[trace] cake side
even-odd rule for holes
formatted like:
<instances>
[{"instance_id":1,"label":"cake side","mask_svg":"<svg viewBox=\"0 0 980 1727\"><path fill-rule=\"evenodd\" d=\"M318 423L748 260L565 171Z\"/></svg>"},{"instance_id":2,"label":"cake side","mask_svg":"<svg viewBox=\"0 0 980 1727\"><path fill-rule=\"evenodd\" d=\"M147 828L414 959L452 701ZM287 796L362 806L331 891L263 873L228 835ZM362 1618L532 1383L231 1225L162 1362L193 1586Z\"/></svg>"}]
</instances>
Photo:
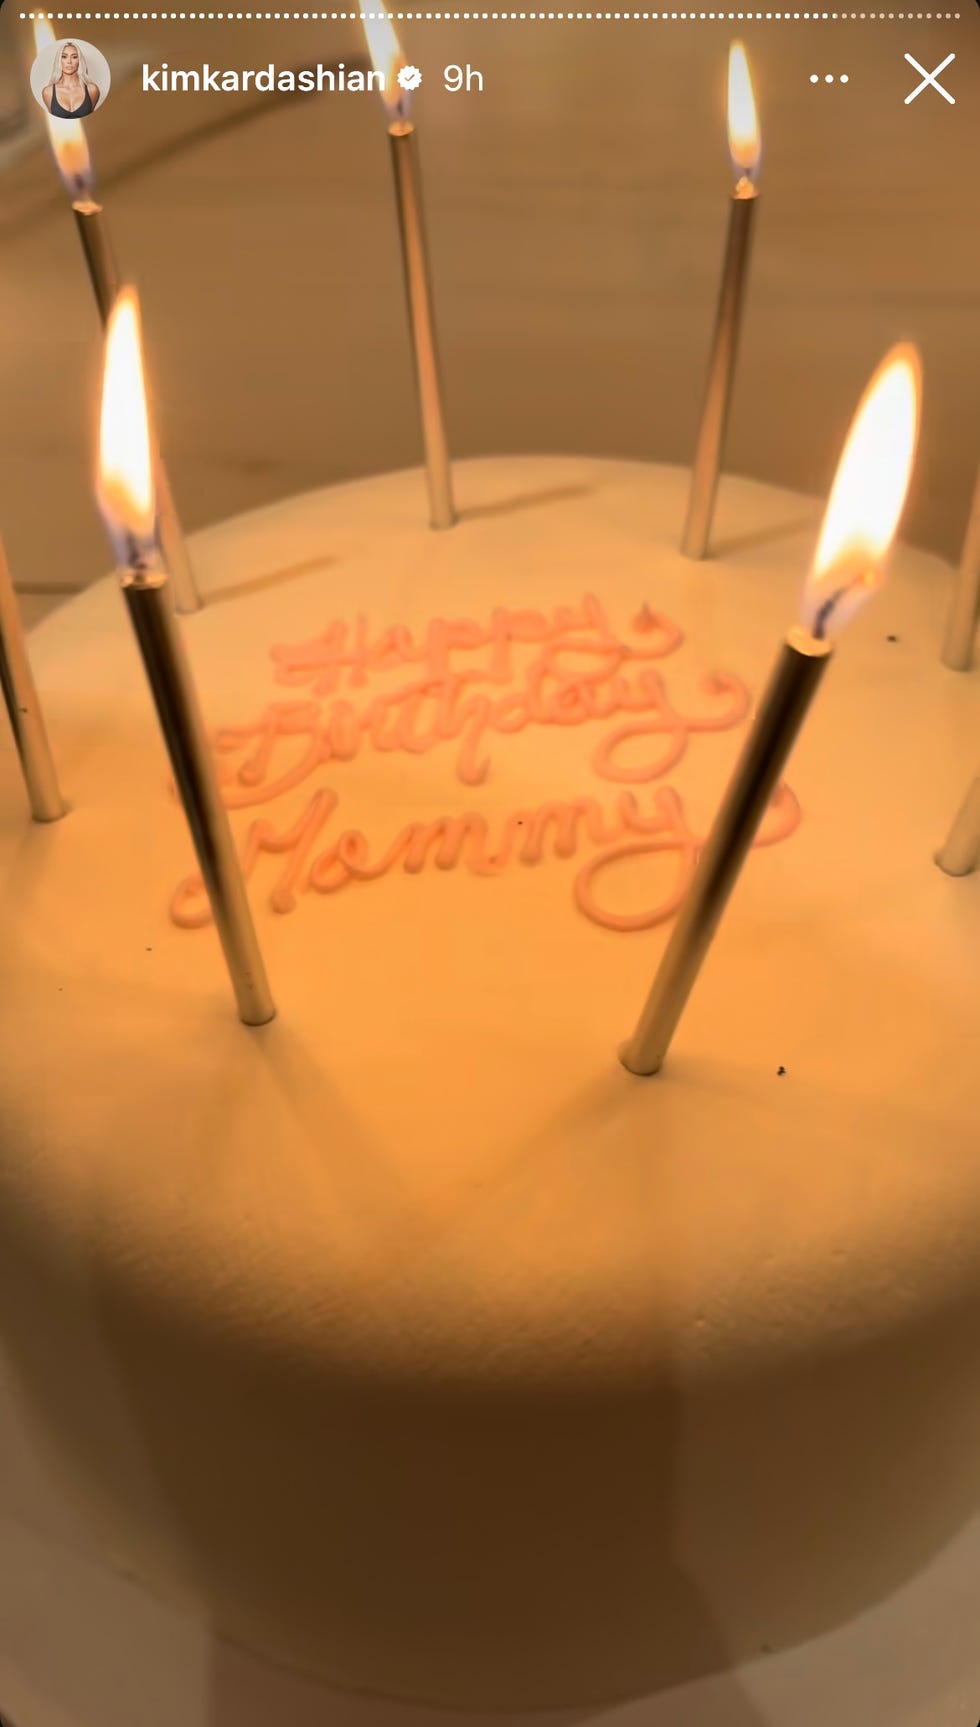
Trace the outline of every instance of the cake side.
<instances>
[{"instance_id":1,"label":"cake side","mask_svg":"<svg viewBox=\"0 0 980 1727\"><path fill-rule=\"evenodd\" d=\"M228 1634L348 1686L468 1703L579 1701L660 1686L837 1621L911 1571L977 1503L979 1089L967 1058L976 1009L976 882L943 878L931 855L972 767L978 691L937 665L946 573L936 559L901 550L887 589L842 648L791 767L773 842L752 855L661 1078L636 1082L613 1056L647 989L694 845L705 832L803 578L813 505L763 486L725 482L717 531L733 548L712 566L688 566L673 552L685 491L679 471L531 458L462 464L463 521L445 536L418 525L418 476L393 476L311 496L199 535L194 552L212 603L184 628L230 798L281 1019L257 1035L235 1022L213 932L195 922L189 853L118 596L107 582L36 632L34 658L73 815L60 832L26 831L10 775L0 807L4 942L15 983L3 1012L3 1277L12 1367L50 1446L121 1562L194 1600ZM432 670L433 618L478 629L447 651L481 698L503 636L493 710L459 726L409 691L366 720L366 707ZM598 665L602 715L576 710L566 685ZM551 683L528 668L557 650L565 674L564 713ZM298 863L314 798L325 816ZM292 707L285 730L264 718L273 703Z\"/></svg>"}]
</instances>

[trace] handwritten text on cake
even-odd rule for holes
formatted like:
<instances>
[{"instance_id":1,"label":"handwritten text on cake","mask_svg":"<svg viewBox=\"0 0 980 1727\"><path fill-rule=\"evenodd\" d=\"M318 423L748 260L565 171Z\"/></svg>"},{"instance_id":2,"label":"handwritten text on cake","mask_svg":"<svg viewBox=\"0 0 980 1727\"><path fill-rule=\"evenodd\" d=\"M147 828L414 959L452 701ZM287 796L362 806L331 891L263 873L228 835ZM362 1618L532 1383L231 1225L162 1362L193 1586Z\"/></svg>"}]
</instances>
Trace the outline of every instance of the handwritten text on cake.
<instances>
[{"instance_id":1,"label":"handwritten text on cake","mask_svg":"<svg viewBox=\"0 0 980 1727\"><path fill-rule=\"evenodd\" d=\"M631 623L632 641L616 636L598 599L587 595L578 607L557 606L552 613L497 608L485 625L471 619L434 619L419 637L402 625L371 633L365 619L334 623L311 641L271 649L278 684L307 691L304 699L271 703L252 723L221 727L214 739L225 802L232 811L265 804L302 785L327 766L354 762L363 750L417 757L453 747L456 778L466 787L481 787L493 773L492 739L538 727L589 728L592 773L619 786L650 786L682 760L692 735L730 729L746 717L750 701L744 685L730 673L713 673L702 679L703 711L683 713L671 700L657 663L675 651L683 639L676 625L645 607ZM537 864L549 845L556 858L571 858L587 843L596 853L580 868L573 885L574 902L591 921L616 930L648 929L674 914L686 891L702 841L689 827L676 791L659 785L642 807L633 790L620 791L606 811L593 796L550 801L511 812L493 835L486 816L476 809L407 824L380 848L351 827L324 843L340 799L331 787L315 788L297 818L280 824L265 817L252 821L242 844L242 870L250 877L264 854L283 861L269 898L274 910L291 911L301 893L334 893L352 883L375 880L397 868L416 874L429 864L492 876L514 863ZM677 863L672 888L655 904L634 915L604 906L601 889L615 861L665 853ZM171 915L184 927L207 923L210 914L199 878L190 878L175 893ZM791 791L782 787L756 843L773 843L794 831L800 812ZM371 680L407 672L395 686L370 694ZM637 764L637 745L651 747Z\"/></svg>"}]
</instances>

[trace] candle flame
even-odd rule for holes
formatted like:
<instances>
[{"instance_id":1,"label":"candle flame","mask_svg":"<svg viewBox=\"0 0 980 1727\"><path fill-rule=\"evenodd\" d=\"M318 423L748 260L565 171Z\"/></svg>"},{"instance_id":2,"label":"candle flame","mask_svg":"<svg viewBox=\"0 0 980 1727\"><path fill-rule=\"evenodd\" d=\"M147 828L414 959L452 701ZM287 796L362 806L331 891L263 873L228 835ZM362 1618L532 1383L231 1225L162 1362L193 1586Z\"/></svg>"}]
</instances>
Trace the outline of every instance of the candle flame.
<instances>
[{"instance_id":1,"label":"candle flame","mask_svg":"<svg viewBox=\"0 0 980 1727\"><path fill-rule=\"evenodd\" d=\"M47 128L57 166L66 190L73 199L89 198L94 188L94 179L91 162L82 122L76 119L54 118L44 109ZM54 48L58 41L45 14L37 14L32 22L37 53Z\"/></svg>"},{"instance_id":2,"label":"candle flame","mask_svg":"<svg viewBox=\"0 0 980 1727\"><path fill-rule=\"evenodd\" d=\"M736 40L730 46L728 72L728 144L736 179L754 180L761 153L761 137L750 71L744 44Z\"/></svg>"},{"instance_id":3,"label":"candle flame","mask_svg":"<svg viewBox=\"0 0 980 1727\"><path fill-rule=\"evenodd\" d=\"M912 471L918 435L922 368L916 347L902 343L889 351L868 384L854 417L834 478L811 573L804 592L803 623L818 639L836 634L882 584L882 566L891 547L904 506Z\"/></svg>"},{"instance_id":4,"label":"candle flame","mask_svg":"<svg viewBox=\"0 0 980 1727\"><path fill-rule=\"evenodd\" d=\"M36 54L40 54L45 48L54 48L56 41L56 37L49 20L44 12L39 12L34 15L33 22L33 30Z\"/></svg>"},{"instance_id":5,"label":"candle flame","mask_svg":"<svg viewBox=\"0 0 980 1727\"><path fill-rule=\"evenodd\" d=\"M390 117L394 120L404 121L408 118L409 104L408 92L402 90L397 81L398 73L407 64L390 17L381 3L362 13L365 35L375 72L380 73L384 80L383 98Z\"/></svg>"},{"instance_id":6,"label":"candle flame","mask_svg":"<svg viewBox=\"0 0 980 1727\"><path fill-rule=\"evenodd\" d=\"M107 325L99 434L97 496L105 524L121 563L133 565L155 550L155 503L147 406L142 356L139 305L135 289L124 286L115 302Z\"/></svg>"}]
</instances>

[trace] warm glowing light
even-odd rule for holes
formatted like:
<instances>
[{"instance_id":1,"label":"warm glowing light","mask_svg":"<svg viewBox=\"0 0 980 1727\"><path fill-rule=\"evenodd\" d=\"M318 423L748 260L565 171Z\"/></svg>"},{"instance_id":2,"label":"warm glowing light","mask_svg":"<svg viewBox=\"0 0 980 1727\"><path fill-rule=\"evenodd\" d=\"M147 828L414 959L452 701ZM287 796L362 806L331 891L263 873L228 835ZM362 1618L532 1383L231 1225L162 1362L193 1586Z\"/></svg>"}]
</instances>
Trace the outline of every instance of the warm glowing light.
<instances>
[{"instance_id":1,"label":"warm glowing light","mask_svg":"<svg viewBox=\"0 0 980 1727\"><path fill-rule=\"evenodd\" d=\"M66 189L74 199L86 197L91 193L94 183L91 162L82 122L76 119L53 119L47 115L47 122L56 161Z\"/></svg>"},{"instance_id":2,"label":"warm glowing light","mask_svg":"<svg viewBox=\"0 0 980 1727\"><path fill-rule=\"evenodd\" d=\"M39 55L43 50L49 47L53 48L56 40L55 34L47 17L42 13L37 13L33 20L33 31L36 51Z\"/></svg>"},{"instance_id":3,"label":"warm glowing light","mask_svg":"<svg viewBox=\"0 0 980 1727\"><path fill-rule=\"evenodd\" d=\"M728 134L729 150L736 175L752 180L757 170L761 152L761 138L751 77L745 48L741 42L735 40L730 47L728 71Z\"/></svg>"},{"instance_id":4,"label":"warm glowing light","mask_svg":"<svg viewBox=\"0 0 980 1727\"><path fill-rule=\"evenodd\" d=\"M829 637L838 633L882 583L882 565L890 549L905 504L918 436L921 369L918 351L910 344L893 347L878 367L859 404L839 462L825 513L813 567L804 592L803 622L815 637Z\"/></svg>"},{"instance_id":5,"label":"warm glowing light","mask_svg":"<svg viewBox=\"0 0 980 1727\"><path fill-rule=\"evenodd\" d=\"M407 118L409 102L407 93L398 86L397 75L406 62L389 16L383 6L374 5L362 14L366 39L375 71L384 77L384 101L391 117L403 120Z\"/></svg>"},{"instance_id":6,"label":"warm glowing light","mask_svg":"<svg viewBox=\"0 0 980 1727\"><path fill-rule=\"evenodd\" d=\"M155 503L141 343L139 306L135 290L126 286L117 297L107 326L99 435L97 495L106 526L122 563L131 564L155 550Z\"/></svg>"},{"instance_id":7,"label":"warm glowing light","mask_svg":"<svg viewBox=\"0 0 980 1727\"><path fill-rule=\"evenodd\" d=\"M59 172L67 190L73 199L88 197L93 189L92 167L82 122L76 119L53 118L44 110L48 131ZM33 21L34 38L38 55L46 49L53 49L57 40L49 22L43 14L37 14Z\"/></svg>"}]
</instances>

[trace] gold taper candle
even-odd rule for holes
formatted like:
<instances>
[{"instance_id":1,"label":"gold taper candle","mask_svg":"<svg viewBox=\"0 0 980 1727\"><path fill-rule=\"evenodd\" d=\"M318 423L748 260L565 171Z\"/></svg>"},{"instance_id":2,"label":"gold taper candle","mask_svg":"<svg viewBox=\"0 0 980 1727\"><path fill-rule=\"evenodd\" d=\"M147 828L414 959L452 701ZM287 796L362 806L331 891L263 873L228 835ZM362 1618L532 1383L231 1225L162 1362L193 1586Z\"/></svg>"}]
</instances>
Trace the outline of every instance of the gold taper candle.
<instances>
[{"instance_id":1,"label":"gold taper candle","mask_svg":"<svg viewBox=\"0 0 980 1727\"><path fill-rule=\"evenodd\" d=\"M72 201L72 211L97 309L104 327L107 323L121 280L102 205L96 200L93 168L82 121L75 119L60 119L45 116L54 157L64 185ZM201 604L161 452L156 448L154 455L158 531L171 579L173 599L177 609L186 613L198 610ZM56 41L48 20L39 14L34 20L34 33L38 51Z\"/></svg>"},{"instance_id":2,"label":"gold taper candle","mask_svg":"<svg viewBox=\"0 0 980 1727\"><path fill-rule=\"evenodd\" d=\"M967 671L972 664L980 614L980 470L977 479L959 567L947 616L941 658L944 665L954 671Z\"/></svg>"},{"instance_id":3,"label":"gold taper candle","mask_svg":"<svg viewBox=\"0 0 980 1727\"><path fill-rule=\"evenodd\" d=\"M7 709L33 818L37 821L48 823L60 819L66 812L27 651L19 608L3 544L0 539L0 684Z\"/></svg>"},{"instance_id":4,"label":"gold taper candle","mask_svg":"<svg viewBox=\"0 0 980 1727\"><path fill-rule=\"evenodd\" d=\"M120 571L123 592L147 677L234 990L240 1018L247 1025L262 1025L274 1017L275 1009L227 817L216 778L190 672L166 588L167 576L162 567L148 569L136 562Z\"/></svg>"},{"instance_id":5,"label":"gold taper candle","mask_svg":"<svg viewBox=\"0 0 980 1727\"><path fill-rule=\"evenodd\" d=\"M936 858L936 863L946 873L952 876L964 876L975 870L980 864L980 773L972 783L958 812L948 835Z\"/></svg>"},{"instance_id":6,"label":"gold taper candle","mask_svg":"<svg viewBox=\"0 0 980 1727\"><path fill-rule=\"evenodd\" d=\"M755 213L759 201L755 181L760 152L760 137L750 75L744 47L736 41L730 48L728 79L728 127L730 155L737 176L731 200L727 241L686 516L681 545L683 555L701 560L707 555L734 380Z\"/></svg>"},{"instance_id":7,"label":"gold taper candle","mask_svg":"<svg viewBox=\"0 0 980 1727\"><path fill-rule=\"evenodd\" d=\"M73 201L72 209L83 252L88 273L101 321L105 326L120 286L120 278L105 221L103 207L92 198L84 197Z\"/></svg>"},{"instance_id":8,"label":"gold taper candle","mask_svg":"<svg viewBox=\"0 0 980 1727\"><path fill-rule=\"evenodd\" d=\"M692 885L680 912L631 1041L622 1051L622 1063L635 1074L650 1075L659 1070L715 932L786 762L832 654L832 645L797 627L786 637L744 750L700 858Z\"/></svg>"},{"instance_id":9,"label":"gold taper candle","mask_svg":"<svg viewBox=\"0 0 980 1727\"><path fill-rule=\"evenodd\" d=\"M693 880L633 1035L620 1051L621 1062L636 1075L652 1075L659 1070L752 841L831 656L834 638L880 583L882 567L904 506L918 433L920 372L917 350L904 345L890 351L872 378L853 421L831 491L810 577L805 587L800 623L789 632L735 772L697 866Z\"/></svg>"},{"instance_id":10,"label":"gold taper candle","mask_svg":"<svg viewBox=\"0 0 980 1727\"><path fill-rule=\"evenodd\" d=\"M98 488L100 506L119 564L123 591L231 979L241 1020L259 1026L274 1017L275 1010L248 902L179 630L167 593L167 574L160 558L154 523L154 484L140 342L138 304L133 289L123 288L117 298L108 325L101 413Z\"/></svg>"},{"instance_id":11,"label":"gold taper candle","mask_svg":"<svg viewBox=\"0 0 980 1727\"><path fill-rule=\"evenodd\" d=\"M430 274L425 236L418 153L414 127L408 116L409 93L399 85L398 76L406 64L388 15L380 6L363 15L365 31L376 74L384 78L384 101L389 117L389 135L410 331L422 430L431 525L439 530L452 526L456 518L437 349Z\"/></svg>"},{"instance_id":12,"label":"gold taper candle","mask_svg":"<svg viewBox=\"0 0 980 1727\"><path fill-rule=\"evenodd\" d=\"M174 606L179 613L188 614L201 609L202 602L194 577L171 489L168 473L158 448L154 460L154 472L156 495L157 528L163 555L172 585Z\"/></svg>"},{"instance_id":13,"label":"gold taper candle","mask_svg":"<svg viewBox=\"0 0 980 1727\"><path fill-rule=\"evenodd\" d=\"M407 123L389 128L409 319L423 436L431 525L440 529L451 527L456 519L448 443L446 434L423 221L418 158L414 128Z\"/></svg>"}]
</instances>

